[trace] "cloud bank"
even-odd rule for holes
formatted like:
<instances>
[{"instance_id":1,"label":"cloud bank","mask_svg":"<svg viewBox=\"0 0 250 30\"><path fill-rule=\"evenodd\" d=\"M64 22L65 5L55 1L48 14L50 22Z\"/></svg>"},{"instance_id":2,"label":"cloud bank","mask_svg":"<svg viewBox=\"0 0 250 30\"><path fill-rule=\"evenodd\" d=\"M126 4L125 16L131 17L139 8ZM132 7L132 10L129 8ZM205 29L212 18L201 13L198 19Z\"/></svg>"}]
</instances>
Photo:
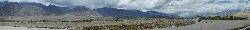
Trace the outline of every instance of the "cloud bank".
<instances>
[{"instance_id":1,"label":"cloud bank","mask_svg":"<svg viewBox=\"0 0 250 30\"><path fill-rule=\"evenodd\" d=\"M161 13L170 14L174 14L184 17L200 15L201 16L207 16L220 15L217 13L222 13L226 11L237 11L245 7L249 7L249 2L250 0L0 0L0 2L6 1L11 2L26 2L41 3L45 5L55 5L63 7L70 7L81 6L85 6L89 8L95 9L104 7L108 7L122 9L133 10L150 11L156 11Z\"/></svg>"}]
</instances>

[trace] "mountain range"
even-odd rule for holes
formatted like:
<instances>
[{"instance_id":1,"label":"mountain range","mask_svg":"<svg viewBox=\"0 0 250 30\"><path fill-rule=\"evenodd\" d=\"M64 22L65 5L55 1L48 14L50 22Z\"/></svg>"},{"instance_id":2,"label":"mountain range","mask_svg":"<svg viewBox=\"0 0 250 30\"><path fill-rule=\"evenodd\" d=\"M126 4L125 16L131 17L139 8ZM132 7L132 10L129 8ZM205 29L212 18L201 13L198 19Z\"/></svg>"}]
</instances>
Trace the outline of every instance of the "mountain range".
<instances>
[{"instance_id":1,"label":"mountain range","mask_svg":"<svg viewBox=\"0 0 250 30\"><path fill-rule=\"evenodd\" d=\"M127 10L123 9L111 8L106 7L102 8L94 9L90 9L86 7L82 6L76 7L71 8L73 7L61 7L53 5L50 5L46 6L40 3L25 3L9 2L0 2L0 16L58 16L65 15L80 16L95 16L110 17L128 17L126 16L131 17L169 17L173 18L174 17L179 17L175 15L170 15L162 13L160 13L153 11L144 12L137 10Z\"/></svg>"}]
</instances>

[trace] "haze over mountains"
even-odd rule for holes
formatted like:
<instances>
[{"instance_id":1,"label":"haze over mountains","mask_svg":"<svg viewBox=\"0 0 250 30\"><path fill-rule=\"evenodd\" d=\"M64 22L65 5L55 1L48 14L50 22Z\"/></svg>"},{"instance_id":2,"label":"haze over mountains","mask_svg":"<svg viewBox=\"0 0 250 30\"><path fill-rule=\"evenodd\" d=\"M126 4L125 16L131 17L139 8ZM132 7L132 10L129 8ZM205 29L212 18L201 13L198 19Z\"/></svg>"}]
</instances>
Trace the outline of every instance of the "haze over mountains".
<instances>
[{"instance_id":1,"label":"haze over mountains","mask_svg":"<svg viewBox=\"0 0 250 30\"><path fill-rule=\"evenodd\" d=\"M137 10L126 10L122 9L110 8L104 7L106 8L90 9L83 6L75 7L71 8L73 7L61 7L53 5L50 5L46 6L40 3L25 3L9 2L1 2L0 5L0 15L3 16L21 16L19 17L24 16L60 16L64 15L75 16L97 16L102 17L100 16L107 17L126 17L124 16L133 17L178 17L174 15L171 15L160 13L153 11L144 12Z\"/></svg>"}]
</instances>

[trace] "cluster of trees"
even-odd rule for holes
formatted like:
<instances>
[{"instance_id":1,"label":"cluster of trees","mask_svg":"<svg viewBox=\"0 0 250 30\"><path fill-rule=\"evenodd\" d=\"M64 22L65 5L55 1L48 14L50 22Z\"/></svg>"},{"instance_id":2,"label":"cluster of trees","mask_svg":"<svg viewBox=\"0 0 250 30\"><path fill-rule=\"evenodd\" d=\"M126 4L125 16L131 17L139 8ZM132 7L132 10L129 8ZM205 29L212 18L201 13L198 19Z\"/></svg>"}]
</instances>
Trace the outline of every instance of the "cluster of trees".
<instances>
[{"instance_id":1,"label":"cluster of trees","mask_svg":"<svg viewBox=\"0 0 250 30\"><path fill-rule=\"evenodd\" d=\"M0 17L0 22L18 22L14 20L3 20L6 18Z\"/></svg>"},{"instance_id":2,"label":"cluster of trees","mask_svg":"<svg viewBox=\"0 0 250 30\"><path fill-rule=\"evenodd\" d=\"M249 18L245 17L241 17L231 16L211 16L209 17L201 17L201 19L210 20L247 20Z\"/></svg>"}]
</instances>

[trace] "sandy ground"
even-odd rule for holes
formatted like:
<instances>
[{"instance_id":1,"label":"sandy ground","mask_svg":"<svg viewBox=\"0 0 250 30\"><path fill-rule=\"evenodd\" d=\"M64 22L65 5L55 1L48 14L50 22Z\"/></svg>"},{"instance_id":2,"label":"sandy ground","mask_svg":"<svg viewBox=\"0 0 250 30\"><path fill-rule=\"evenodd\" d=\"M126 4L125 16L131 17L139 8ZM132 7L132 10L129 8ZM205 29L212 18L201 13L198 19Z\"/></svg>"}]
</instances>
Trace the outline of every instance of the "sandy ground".
<instances>
[{"instance_id":1,"label":"sandy ground","mask_svg":"<svg viewBox=\"0 0 250 30\"><path fill-rule=\"evenodd\" d=\"M5 26L0 26L0 30L67 30L65 29L52 29L40 28L31 28L21 27L17 27Z\"/></svg>"},{"instance_id":2,"label":"sandy ground","mask_svg":"<svg viewBox=\"0 0 250 30\"><path fill-rule=\"evenodd\" d=\"M250 21L248 20L207 20L204 22L202 22L190 25L186 26L178 27L167 28L153 29L149 29L152 30L226 30L234 28L241 27L245 25L250 25ZM205 23L206 22L208 23Z\"/></svg>"}]
</instances>

